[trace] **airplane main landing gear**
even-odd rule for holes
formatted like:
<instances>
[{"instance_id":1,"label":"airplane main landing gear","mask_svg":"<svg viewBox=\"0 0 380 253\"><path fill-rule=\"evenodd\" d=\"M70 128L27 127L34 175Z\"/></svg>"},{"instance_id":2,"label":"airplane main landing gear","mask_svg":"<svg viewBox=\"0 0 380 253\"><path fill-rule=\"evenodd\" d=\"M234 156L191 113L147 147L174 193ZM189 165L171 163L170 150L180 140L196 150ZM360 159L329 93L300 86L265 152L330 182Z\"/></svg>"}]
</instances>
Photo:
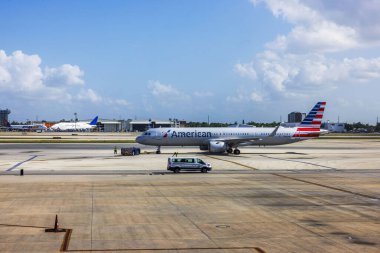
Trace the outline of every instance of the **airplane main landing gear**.
<instances>
[{"instance_id":1,"label":"airplane main landing gear","mask_svg":"<svg viewBox=\"0 0 380 253\"><path fill-rule=\"evenodd\" d=\"M160 147L161 146L158 146L156 152L156 154L161 154Z\"/></svg>"},{"instance_id":2,"label":"airplane main landing gear","mask_svg":"<svg viewBox=\"0 0 380 253\"><path fill-rule=\"evenodd\" d=\"M229 148L225 151L228 151L226 152L230 154L234 151L233 150L232 148Z\"/></svg>"},{"instance_id":3,"label":"airplane main landing gear","mask_svg":"<svg viewBox=\"0 0 380 253\"><path fill-rule=\"evenodd\" d=\"M235 155L239 155L240 154L240 150L236 148L233 152Z\"/></svg>"}]
</instances>

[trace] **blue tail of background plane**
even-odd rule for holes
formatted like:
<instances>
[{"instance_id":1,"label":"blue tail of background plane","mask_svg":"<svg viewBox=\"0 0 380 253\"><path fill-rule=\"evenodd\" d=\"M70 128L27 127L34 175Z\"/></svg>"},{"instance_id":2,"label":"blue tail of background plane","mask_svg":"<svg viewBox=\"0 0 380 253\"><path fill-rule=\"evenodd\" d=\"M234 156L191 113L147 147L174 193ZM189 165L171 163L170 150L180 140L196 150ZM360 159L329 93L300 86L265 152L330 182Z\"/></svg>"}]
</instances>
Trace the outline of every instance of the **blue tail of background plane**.
<instances>
[{"instance_id":1,"label":"blue tail of background plane","mask_svg":"<svg viewBox=\"0 0 380 253\"><path fill-rule=\"evenodd\" d=\"M94 126L97 125L98 117L97 115L89 124L90 125Z\"/></svg>"}]
</instances>

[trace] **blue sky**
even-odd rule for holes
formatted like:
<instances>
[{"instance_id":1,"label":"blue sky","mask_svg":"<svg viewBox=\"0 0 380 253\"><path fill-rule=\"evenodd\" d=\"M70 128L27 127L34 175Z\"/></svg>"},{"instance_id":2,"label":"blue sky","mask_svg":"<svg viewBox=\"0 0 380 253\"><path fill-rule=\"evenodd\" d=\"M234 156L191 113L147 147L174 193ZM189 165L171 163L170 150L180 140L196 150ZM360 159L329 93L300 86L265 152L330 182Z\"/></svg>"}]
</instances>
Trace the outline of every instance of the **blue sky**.
<instances>
[{"instance_id":1,"label":"blue sky","mask_svg":"<svg viewBox=\"0 0 380 253\"><path fill-rule=\"evenodd\" d=\"M206 121L209 114L212 121L272 121L286 118L287 113L295 110L307 112L318 100L327 100L326 119L348 121L374 122L379 113L380 50L379 1L347 1L343 4L312 0L264 1L233 0L223 1L112 1L0 1L0 108L12 109L11 120L41 119L55 120L72 118L75 111L82 120L98 115L103 118L155 118L162 119L175 118L199 121Z\"/></svg>"}]
</instances>

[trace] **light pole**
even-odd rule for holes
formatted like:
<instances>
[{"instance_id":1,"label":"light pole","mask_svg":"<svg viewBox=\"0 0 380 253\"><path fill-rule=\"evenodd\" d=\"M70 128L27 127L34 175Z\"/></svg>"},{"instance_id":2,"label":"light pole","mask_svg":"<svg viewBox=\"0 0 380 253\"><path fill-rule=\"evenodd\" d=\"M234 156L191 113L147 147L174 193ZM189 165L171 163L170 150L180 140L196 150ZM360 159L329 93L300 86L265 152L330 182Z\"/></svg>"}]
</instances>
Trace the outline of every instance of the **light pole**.
<instances>
[{"instance_id":1,"label":"light pole","mask_svg":"<svg viewBox=\"0 0 380 253\"><path fill-rule=\"evenodd\" d=\"M77 113L76 112L74 113L75 119L75 128L74 126L75 130L76 131L77 131L76 126L78 120L77 117Z\"/></svg>"}]
</instances>

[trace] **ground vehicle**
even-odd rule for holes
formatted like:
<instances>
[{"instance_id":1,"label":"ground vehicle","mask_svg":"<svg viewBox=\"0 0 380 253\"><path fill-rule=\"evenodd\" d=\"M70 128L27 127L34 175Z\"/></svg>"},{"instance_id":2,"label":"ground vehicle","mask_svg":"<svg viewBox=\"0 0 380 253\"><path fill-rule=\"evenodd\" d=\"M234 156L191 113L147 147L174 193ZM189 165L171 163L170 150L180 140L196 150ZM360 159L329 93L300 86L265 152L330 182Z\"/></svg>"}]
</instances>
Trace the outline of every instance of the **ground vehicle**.
<instances>
[{"instance_id":1,"label":"ground vehicle","mask_svg":"<svg viewBox=\"0 0 380 253\"><path fill-rule=\"evenodd\" d=\"M203 173L207 173L207 172L212 170L212 166L208 163L206 163L202 160L198 158L194 157L169 157L168 160L167 170L173 171L174 173L178 173L182 170L191 171L195 170L199 170Z\"/></svg>"},{"instance_id":2,"label":"ground vehicle","mask_svg":"<svg viewBox=\"0 0 380 253\"><path fill-rule=\"evenodd\" d=\"M130 156L139 155L141 152L140 148L132 147L128 148L121 148L121 155Z\"/></svg>"}]
</instances>

